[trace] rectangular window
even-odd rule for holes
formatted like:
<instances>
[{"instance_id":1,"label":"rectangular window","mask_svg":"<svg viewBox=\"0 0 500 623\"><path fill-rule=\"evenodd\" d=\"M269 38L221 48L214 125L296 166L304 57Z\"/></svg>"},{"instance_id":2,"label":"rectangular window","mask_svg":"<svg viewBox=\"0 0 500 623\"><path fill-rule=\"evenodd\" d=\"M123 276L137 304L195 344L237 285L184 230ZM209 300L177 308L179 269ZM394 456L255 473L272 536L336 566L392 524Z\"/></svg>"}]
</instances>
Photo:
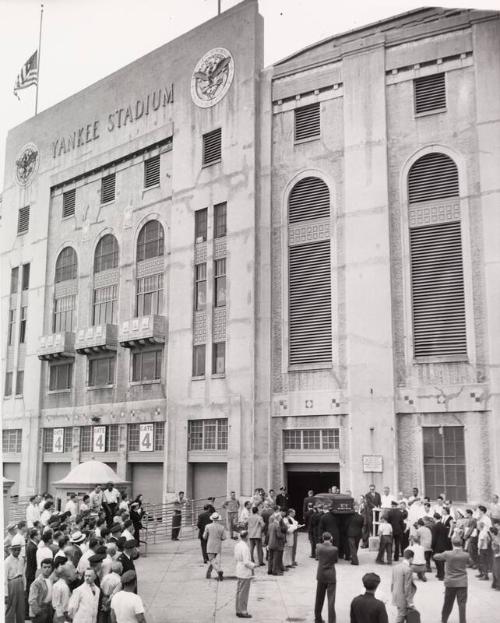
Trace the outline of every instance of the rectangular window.
<instances>
[{"instance_id":1,"label":"rectangular window","mask_svg":"<svg viewBox=\"0 0 500 623\"><path fill-rule=\"evenodd\" d=\"M214 238L218 238L226 236L227 230L227 203L222 203L214 206Z\"/></svg>"},{"instance_id":2,"label":"rectangular window","mask_svg":"<svg viewBox=\"0 0 500 623\"><path fill-rule=\"evenodd\" d=\"M22 429L4 429L2 432L2 449L3 453L20 453L22 448Z\"/></svg>"},{"instance_id":3,"label":"rectangular window","mask_svg":"<svg viewBox=\"0 0 500 623\"><path fill-rule=\"evenodd\" d=\"M414 98L415 114L424 113L434 111L442 111L446 109L446 97L445 74L440 72L439 74L421 77L414 80Z\"/></svg>"},{"instance_id":4,"label":"rectangular window","mask_svg":"<svg viewBox=\"0 0 500 623\"><path fill-rule=\"evenodd\" d=\"M9 347L13 344L15 327L15 310L11 309L12 310L9 310L8 333L8 341L7 343Z\"/></svg>"},{"instance_id":5,"label":"rectangular window","mask_svg":"<svg viewBox=\"0 0 500 623\"><path fill-rule=\"evenodd\" d=\"M132 382L139 382L159 380L161 377L161 372L162 356L163 352L161 348L151 350L143 350L133 353L132 358Z\"/></svg>"},{"instance_id":6,"label":"rectangular window","mask_svg":"<svg viewBox=\"0 0 500 623\"><path fill-rule=\"evenodd\" d=\"M49 391L57 391L70 389L72 385L72 381L73 363L65 363L63 364L53 364L49 366Z\"/></svg>"},{"instance_id":7,"label":"rectangular window","mask_svg":"<svg viewBox=\"0 0 500 623\"><path fill-rule=\"evenodd\" d=\"M163 308L163 273L161 273L137 279L136 310L136 316L157 315L161 315Z\"/></svg>"},{"instance_id":8,"label":"rectangular window","mask_svg":"<svg viewBox=\"0 0 500 623\"><path fill-rule=\"evenodd\" d=\"M30 206L26 206L18 210L18 220L17 233L22 234L28 232L29 228Z\"/></svg>"},{"instance_id":9,"label":"rectangular window","mask_svg":"<svg viewBox=\"0 0 500 623\"><path fill-rule=\"evenodd\" d=\"M465 501L467 497L464 428L460 426L444 426L442 427L423 427L424 478L426 495L434 499L444 492L446 498L456 501Z\"/></svg>"},{"instance_id":10,"label":"rectangular window","mask_svg":"<svg viewBox=\"0 0 500 623\"><path fill-rule=\"evenodd\" d=\"M225 258L214 261L214 281L215 307L222 307L226 305L226 259Z\"/></svg>"},{"instance_id":11,"label":"rectangular window","mask_svg":"<svg viewBox=\"0 0 500 623\"><path fill-rule=\"evenodd\" d=\"M191 420L188 423L188 450L228 450L228 422L227 418L221 418L219 419Z\"/></svg>"},{"instance_id":12,"label":"rectangular window","mask_svg":"<svg viewBox=\"0 0 500 623\"><path fill-rule=\"evenodd\" d=\"M76 190L77 189L73 189L63 193L63 204L62 217L66 218L75 214Z\"/></svg>"},{"instance_id":13,"label":"rectangular window","mask_svg":"<svg viewBox=\"0 0 500 623\"><path fill-rule=\"evenodd\" d=\"M204 310L206 307L206 289L207 281L206 270L207 266L206 263L203 263L195 265L195 310L198 311Z\"/></svg>"},{"instance_id":14,"label":"rectangular window","mask_svg":"<svg viewBox=\"0 0 500 623\"><path fill-rule=\"evenodd\" d=\"M8 397L12 395L13 383L13 372L7 372L5 377L5 381L4 396Z\"/></svg>"},{"instance_id":15,"label":"rectangular window","mask_svg":"<svg viewBox=\"0 0 500 623\"><path fill-rule=\"evenodd\" d=\"M219 128L204 135L203 136L203 147L202 162L203 166L210 165L221 161L221 129Z\"/></svg>"},{"instance_id":16,"label":"rectangular window","mask_svg":"<svg viewBox=\"0 0 500 623\"><path fill-rule=\"evenodd\" d=\"M118 451L119 441L119 425L112 425L106 426L105 439L105 446L104 450L107 452L114 452ZM93 452L94 437L93 439L94 427L92 426L84 426L80 428L80 448L81 452ZM66 444L66 435L64 441Z\"/></svg>"},{"instance_id":17,"label":"rectangular window","mask_svg":"<svg viewBox=\"0 0 500 623\"><path fill-rule=\"evenodd\" d=\"M25 343L26 334L27 320L27 308L28 307L25 306L21 307L20 316L19 344L20 343Z\"/></svg>"},{"instance_id":18,"label":"rectangular window","mask_svg":"<svg viewBox=\"0 0 500 623\"><path fill-rule=\"evenodd\" d=\"M61 452L61 449L59 445L54 450L54 429L50 428L44 428L43 431L43 452L51 453L55 451L55 450ZM72 452L73 428L71 427L64 427L63 429L62 452L67 453ZM84 428L90 428L89 426Z\"/></svg>"},{"instance_id":19,"label":"rectangular window","mask_svg":"<svg viewBox=\"0 0 500 623\"><path fill-rule=\"evenodd\" d=\"M318 137L320 136L320 104L318 102L306 106L295 109L294 139L297 141Z\"/></svg>"},{"instance_id":20,"label":"rectangular window","mask_svg":"<svg viewBox=\"0 0 500 623\"><path fill-rule=\"evenodd\" d=\"M160 155L157 155L144 161L144 187L149 188L160 184Z\"/></svg>"},{"instance_id":21,"label":"rectangular window","mask_svg":"<svg viewBox=\"0 0 500 623\"><path fill-rule=\"evenodd\" d=\"M115 172L102 178L101 185L101 204L107 203L115 199L115 185L116 179Z\"/></svg>"},{"instance_id":22,"label":"rectangular window","mask_svg":"<svg viewBox=\"0 0 500 623\"><path fill-rule=\"evenodd\" d=\"M22 291L25 291L29 289L30 277L30 263L29 263L22 265Z\"/></svg>"},{"instance_id":23,"label":"rectangular window","mask_svg":"<svg viewBox=\"0 0 500 623\"><path fill-rule=\"evenodd\" d=\"M24 371L20 370L17 371L16 380L16 396L22 396L23 394L24 378Z\"/></svg>"},{"instance_id":24,"label":"rectangular window","mask_svg":"<svg viewBox=\"0 0 500 623\"><path fill-rule=\"evenodd\" d=\"M18 292L19 267L15 267L11 269L11 279L10 294L14 294Z\"/></svg>"},{"instance_id":25,"label":"rectangular window","mask_svg":"<svg viewBox=\"0 0 500 623\"><path fill-rule=\"evenodd\" d=\"M207 223L208 211L205 207L205 209L197 210L195 213L195 243L206 241L207 237Z\"/></svg>"},{"instance_id":26,"label":"rectangular window","mask_svg":"<svg viewBox=\"0 0 500 623\"><path fill-rule=\"evenodd\" d=\"M192 373L193 377L199 377L205 375L205 365L206 351L206 347L203 343L203 345L195 345L193 348L193 369Z\"/></svg>"},{"instance_id":27,"label":"rectangular window","mask_svg":"<svg viewBox=\"0 0 500 623\"><path fill-rule=\"evenodd\" d=\"M54 304L53 331L54 333L67 332L72 332L74 328L76 297L75 295L68 295L55 299Z\"/></svg>"},{"instance_id":28,"label":"rectangular window","mask_svg":"<svg viewBox=\"0 0 500 623\"><path fill-rule=\"evenodd\" d=\"M225 374L225 342L219 342L213 344L212 355L212 374Z\"/></svg>"},{"instance_id":29,"label":"rectangular window","mask_svg":"<svg viewBox=\"0 0 500 623\"><path fill-rule=\"evenodd\" d=\"M339 429L297 429L284 431L284 450L339 450Z\"/></svg>"},{"instance_id":30,"label":"rectangular window","mask_svg":"<svg viewBox=\"0 0 500 623\"><path fill-rule=\"evenodd\" d=\"M116 359L114 355L110 357L89 359L89 371L88 386L92 387L110 385L114 384L115 368L115 363Z\"/></svg>"},{"instance_id":31,"label":"rectangular window","mask_svg":"<svg viewBox=\"0 0 500 623\"><path fill-rule=\"evenodd\" d=\"M127 447L129 451L140 451L140 424L128 424L128 440ZM164 422L153 422L153 451L163 451L164 447L164 434L165 430L164 426Z\"/></svg>"},{"instance_id":32,"label":"rectangular window","mask_svg":"<svg viewBox=\"0 0 500 623\"><path fill-rule=\"evenodd\" d=\"M94 291L93 322L94 326L105 324L116 324L117 316L117 295L118 285L105 286L107 287L97 288Z\"/></svg>"}]
</instances>

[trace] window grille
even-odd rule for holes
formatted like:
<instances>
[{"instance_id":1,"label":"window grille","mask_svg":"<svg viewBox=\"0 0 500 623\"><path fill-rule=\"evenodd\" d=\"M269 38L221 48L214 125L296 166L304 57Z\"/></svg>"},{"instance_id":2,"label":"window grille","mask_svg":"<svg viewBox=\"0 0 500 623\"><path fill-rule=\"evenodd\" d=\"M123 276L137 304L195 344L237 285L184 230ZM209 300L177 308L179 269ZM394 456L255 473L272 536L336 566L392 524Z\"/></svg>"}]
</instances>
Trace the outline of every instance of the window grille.
<instances>
[{"instance_id":1,"label":"window grille","mask_svg":"<svg viewBox=\"0 0 500 623\"><path fill-rule=\"evenodd\" d=\"M206 291L207 279L206 270L207 266L206 263L203 263L195 265L195 310L198 311L204 310L206 307Z\"/></svg>"},{"instance_id":2,"label":"window grille","mask_svg":"<svg viewBox=\"0 0 500 623\"><path fill-rule=\"evenodd\" d=\"M18 291L19 271L19 267L15 267L11 269L11 278L10 293L13 294L17 293Z\"/></svg>"},{"instance_id":3,"label":"window grille","mask_svg":"<svg viewBox=\"0 0 500 623\"><path fill-rule=\"evenodd\" d=\"M95 251L94 262L94 273L98 273L102 271L112 269L118 267L119 253L119 249L117 240L114 235L108 234L100 239Z\"/></svg>"},{"instance_id":4,"label":"window grille","mask_svg":"<svg viewBox=\"0 0 500 623\"><path fill-rule=\"evenodd\" d=\"M317 449L321 448L321 437L320 430L303 430L303 450L313 449Z\"/></svg>"},{"instance_id":5,"label":"window grille","mask_svg":"<svg viewBox=\"0 0 500 623\"><path fill-rule=\"evenodd\" d=\"M128 451L139 451L140 441L140 424L128 424Z\"/></svg>"},{"instance_id":6,"label":"window grille","mask_svg":"<svg viewBox=\"0 0 500 623\"><path fill-rule=\"evenodd\" d=\"M205 375L206 345L193 345L193 371L192 373L194 377L203 376Z\"/></svg>"},{"instance_id":7,"label":"window grille","mask_svg":"<svg viewBox=\"0 0 500 623\"><path fill-rule=\"evenodd\" d=\"M81 452L91 452L93 449L93 426L84 426L80 428L80 446Z\"/></svg>"},{"instance_id":8,"label":"window grille","mask_svg":"<svg viewBox=\"0 0 500 623\"><path fill-rule=\"evenodd\" d=\"M212 374L225 374L225 342L219 342L213 344L212 353Z\"/></svg>"},{"instance_id":9,"label":"window grille","mask_svg":"<svg viewBox=\"0 0 500 623\"><path fill-rule=\"evenodd\" d=\"M214 274L215 286L214 290L215 296L215 307L222 307L226 305L226 259L224 258L214 261Z\"/></svg>"},{"instance_id":10,"label":"window grille","mask_svg":"<svg viewBox=\"0 0 500 623\"><path fill-rule=\"evenodd\" d=\"M163 273L161 273L137 279L136 312L136 316L153 315L158 315L162 313L163 307Z\"/></svg>"},{"instance_id":11,"label":"window grille","mask_svg":"<svg viewBox=\"0 0 500 623\"><path fill-rule=\"evenodd\" d=\"M160 222L156 220L152 220L147 222L140 231L137 243L137 262L156 257L164 256L164 232L163 227Z\"/></svg>"},{"instance_id":12,"label":"window grille","mask_svg":"<svg viewBox=\"0 0 500 623\"><path fill-rule=\"evenodd\" d=\"M339 429L334 428L332 429L301 429L287 430L283 431L284 437L284 450L339 450Z\"/></svg>"},{"instance_id":13,"label":"window grille","mask_svg":"<svg viewBox=\"0 0 500 623\"><path fill-rule=\"evenodd\" d=\"M77 278L77 256L75 250L71 247L65 247L60 253L56 261L55 278L56 283L72 280Z\"/></svg>"},{"instance_id":14,"label":"window grille","mask_svg":"<svg viewBox=\"0 0 500 623\"><path fill-rule=\"evenodd\" d=\"M19 339L19 343L25 343L26 336L27 318L27 306L22 306L20 312L20 322Z\"/></svg>"},{"instance_id":15,"label":"window grille","mask_svg":"<svg viewBox=\"0 0 500 623\"><path fill-rule=\"evenodd\" d=\"M2 432L2 449L3 453L20 453L22 448L22 429L4 429Z\"/></svg>"},{"instance_id":16,"label":"window grille","mask_svg":"<svg viewBox=\"0 0 500 623\"><path fill-rule=\"evenodd\" d=\"M414 163L410 170L408 178L408 191L410 205L415 203L459 196L459 191L458 170L453 160L443 153L433 152L423 156Z\"/></svg>"},{"instance_id":17,"label":"window grille","mask_svg":"<svg viewBox=\"0 0 500 623\"><path fill-rule=\"evenodd\" d=\"M205 207L205 209L200 209L195 212L195 243L206 241L207 237L207 225L208 211Z\"/></svg>"},{"instance_id":18,"label":"window grille","mask_svg":"<svg viewBox=\"0 0 500 623\"><path fill-rule=\"evenodd\" d=\"M55 299L54 304L53 333L65 332L72 332L74 328L75 313L76 305L76 295L68 295Z\"/></svg>"},{"instance_id":19,"label":"window grille","mask_svg":"<svg viewBox=\"0 0 500 623\"><path fill-rule=\"evenodd\" d=\"M106 427L106 450L112 452L118 451L119 445L119 425L113 424Z\"/></svg>"},{"instance_id":20,"label":"window grille","mask_svg":"<svg viewBox=\"0 0 500 623\"><path fill-rule=\"evenodd\" d=\"M21 396L23 395L24 383L24 372L23 370L19 370L17 371L16 380L16 396Z\"/></svg>"},{"instance_id":21,"label":"window grille","mask_svg":"<svg viewBox=\"0 0 500 623\"><path fill-rule=\"evenodd\" d=\"M76 189L72 189L63 193L63 204L62 217L66 218L75 214L76 193Z\"/></svg>"},{"instance_id":22,"label":"window grille","mask_svg":"<svg viewBox=\"0 0 500 623\"><path fill-rule=\"evenodd\" d=\"M414 80L414 101L416 114L433 111L441 111L446 108L446 96L445 73L437 74L421 77Z\"/></svg>"},{"instance_id":23,"label":"window grille","mask_svg":"<svg viewBox=\"0 0 500 623\"><path fill-rule=\"evenodd\" d=\"M220 162L221 158L221 130L220 128L203 135L203 150L202 163L204 166Z\"/></svg>"},{"instance_id":24,"label":"window grille","mask_svg":"<svg viewBox=\"0 0 500 623\"><path fill-rule=\"evenodd\" d=\"M30 277L30 265L29 263L22 265L22 290L25 291L29 289Z\"/></svg>"},{"instance_id":25,"label":"window grille","mask_svg":"<svg viewBox=\"0 0 500 623\"><path fill-rule=\"evenodd\" d=\"M165 423L163 422L156 422L153 427L154 437L154 451L163 451L164 447Z\"/></svg>"},{"instance_id":26,"label":"window grille","mask_svg":"<svg viewBox=\"0 0 500 623\"><path fill-rule=\"evenodd\" d=\"M117 316L117 297L118 285L105 286L107 287L97 288L94 291L93 322L93 326L104 324L116 324Z\"/></svg>"},{"instance_id":27,"label":"window grille","mask_svg":"<svg viewBox=\"0 0 500 623\"><path fill-rule=\"evenodd\" d=\"M294 187L290 195L288 209L289 223L291 224L303 221L328 217L330 216L330 199L328 187L321 179L313 177L308 177L299 181Z\"/></svg>"},{"instance_id":28,"label":"window grille","mask_svg":"<svg viewBox=\"0 0 500 623\"><path fill-rule=\"evenodd\" d=\"M140 424L128 424L128 440L127 445L128 451L140 451ZM153 422L153 451L163 451L164 447L164 440L165 422Z\"/></svg>"},{"instance_id":29,"label":"window grille","mask_svg":"<svg viewBox=\"0 0 500 623\"><path fill-rule=\"evenodd\" d=\"M107 385L111 385L114 383L115 369L115 363L116 359L114 355L113 357L89 358L89 375L88 386L93 387Z\"/></svg>"},{"instance_id":30,"label":"window grille","mask_svg":"<svg viewBox=\"0 0 500 623\"><path fill-rule=\"evenodd\" d=\"M43 452L53 452L53 446L54 432L53 428L46 428L44 429L43 430Z\"/></svg>"},{"instance_id":31,"label":"window grille","mask_svg":"<svg viewBox=\"0 0 500 623\"><path fill-rule=\"evenodd\" d=\"M157 155L144 161L144 187L147 188L155 186L160 184L160 155Z\"/></svg>"},{"instance_id":32,"label":"window grille","mask_svg":"<svg viewBox=\"0 0 500 623\"><path fill-rule=\"evenodd\" d=\"M294 133L295 141L299 141L320 136L320 102L295 109L295 120Z\"/></svg>"},{"instance_id":33,"label":"window grille","mask_svg":"<svg viewBox=\"0 0 500 623\"><path fill-rule=\"evenodd\" d=\"M73 363L65 363L63 364L53 364L49 366L49 391L57 391L70 389L72 385L72 381Z\"/></svg>"},{"instance_id":34,"label":"window grille","mask_svg":"<svg viewBox=\"0 0 500 623\"><path fill-rule=\"evenodd\" d=\"M442 427L423 427L423 448L425 493L433 499L437 498L440 494L445 493L446 498L456 501L467 501L466 470L464 428L460 426L444 426Z\"/></svg>"},{"instance_id":35,"label":"window grille","mask_svg":"<svg viewBox=\"0 0 500 623\"><path fill-rule=\"evenodd\" d=\"M13 383L13 372L7 372L5 377L5 381L4 396L8 397L12 395Z\"/></svg>"},{"instance_id":36,"label":"window grille","mask_svg":"<svg viewBox=\"0 0 500 623\"><path fill-rule=\"evenodd\" d=\"M188 423L188 450L228 450L228 422L227 418L221 418L219 419L191 420Z\"/></svg>"},{"instance_id":37,"label":"window grille","mask_svg":"<svg viewBox=\"0 0 500 623\"><path fill-rule=\"evenodd\" d=\"M136 382L140 382L158 380L161 378L161 370L162 356L163 352L161 348L158 348L153 350L143 350L133 353L132 364L132 381Z\"/></svg>"},{"instance_id":38,"label":"window grille","mask_svg":"<svg viewBox=\"0 0 500 623\"><path fill-rule=\"evenodd\" d=\"M107 203L115 199L115 191L116 177L115 172L102 178L101 185L101 204Z\"/></svg>"},{"instance_id":39,"label":"window grille","mask_svg":"<svg viewBox=\"0 0 500 623\"><path fill-rule=\"evenodd\" d=\"M106 426L105 437L105 446L104 450L107 452L114 452L118 451L119 443L119 425L114 424ZM94 434L94 426L84 426L80 428L80 448L81 452L93 452Z\"/></svg>"},{"instance_id":40,"label":"window grille","mask_svg":"<svg viewBox=\"0 0 500 623\"><path fill-rule=\"evenodd\" d=\"M222 203L214 206L214 238L218 238L226 236L227 230L227 203Z\"/></svg>"},{"instance_id":41,"label":"window grille","mask_svg":"<svg viewBox=\"0 0 500 623\"><path fill-rule=\"evenodd\" d=\"M19 209L18 214L18 220L17 233L19 234L26 233L29 229L30 206L26 206Z\"/></svg>"},{"instance_id":42,"label":"window grille","mask_svg":"<svg viewBox=\"0 0 500 623\"><path fill-rule=\"evenodd\" d=\"M8 339L7 343L9 347L13 344L15 327L15 310L11 309L12 310L9 310L8 333Z\"/></svg>"},{"instance_id":43,"label":"window grille","mask_svg":"<svg viewBox=\"0 0 500 623\"><path fill-rule=\"evenodd\" d=\"M63 444L63 451L66 452L71 452L72 450L73 434L73 428L71 427L65 427L64 429Z\"/></svg>"}]
</instances>

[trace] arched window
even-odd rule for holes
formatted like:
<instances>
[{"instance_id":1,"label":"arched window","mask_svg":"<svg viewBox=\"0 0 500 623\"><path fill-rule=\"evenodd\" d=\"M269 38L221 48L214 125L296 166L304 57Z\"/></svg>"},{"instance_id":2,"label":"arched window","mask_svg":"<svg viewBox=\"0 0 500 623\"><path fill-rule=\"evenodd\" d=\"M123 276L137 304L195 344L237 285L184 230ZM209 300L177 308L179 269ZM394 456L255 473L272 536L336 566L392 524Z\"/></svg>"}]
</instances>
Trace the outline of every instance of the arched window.
<instances>
[{"instance_id":1,"label":"arched window","mask_svg":"<svg viewBox=\"0 0 500 623\"><path fill-rule=\"evenodd\" d=\"M328 187L321 179L314 177L306 177L298 182L291 191L288 202L289 264L289 361L290 365L303 364L330 363L332 359L332 322L330 226L330 195Z\"/></svg>"},{"instance_id":2,"label":"arched window","mask_svg":"<svg viewBox=\"0 0 500 623\"><path fill-rule=\"evenodd\" d=\"M458 172L456 165L452 159L443 153L433 152L423 156L411 166L408 176L409 224L414 354L416 358L439 357L463 358L466 354L466 334L465 307Z\"/></svg>"},{"instance_id":3,"label":"arched window","mask_svg":"<svg viewBox=\"0 0 500 623\"><path fill-rule=\"evenodd\" d=\"M75 250L71 247L65 247L60 253L56 261L55 278L55 282L58 283L65 281L72 280L77 278L77 256Z\"/></svg>"},{"instance_id":4,"label":"arched window","mask_svg":"<svg viewBox=\"0 0 500 623\"><path fill-rule=\"evenodd\" d=\"M163 256L164 252L164 231L162 225L157 220L153 220L146 223L141 230L138 237L137 246L137 262L138 262L155 257Z\"/></svg>"},{"instance_id":5,"label":"arched window","mask_svg":"<svg viewBox=\"0 0 500 623\"><path fill-rule=\"evenodd\" d=\"M98 273L107 270L115 268L118 266L119 254L119 249L117 240L114 235L108 234L100 239L95 250L94 261L94 273Z\"/></svg>"}]
</instances>

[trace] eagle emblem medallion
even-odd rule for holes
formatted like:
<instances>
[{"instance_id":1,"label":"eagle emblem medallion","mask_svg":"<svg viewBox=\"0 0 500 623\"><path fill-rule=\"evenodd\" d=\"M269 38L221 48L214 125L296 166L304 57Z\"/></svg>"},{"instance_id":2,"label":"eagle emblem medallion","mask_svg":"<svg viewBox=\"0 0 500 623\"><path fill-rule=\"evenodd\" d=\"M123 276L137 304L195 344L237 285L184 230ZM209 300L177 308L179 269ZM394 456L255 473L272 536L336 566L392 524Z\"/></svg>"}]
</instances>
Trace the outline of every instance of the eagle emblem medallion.
<instances>
[{"instance_id":1,"label":"eagle emblem medallion","mask_svg":"<svg viewBox=\"0 0 500 623\"><path fill-rule=\"evenodd\" d=\"M39 162L39 152L37 147L32 142L24 146L20 151L16 161L16 178L19 185L24 186L28 185L30 183L38 168Z\"/></svg>"},{"instance_id":2,"label":"eagle emblem medallion","mask_svg":"<svg viewBox=\"0 0 500 623\"><path fill-rule=\"evenodd\" d=\"M191 81L191 93L194 103L200 107L207 108L216 104L224 97L231 85L234 74L234 59L228 50L224 48L214 48L205 54L198 62L194 70Z\"/></svg>"}]
</instances>

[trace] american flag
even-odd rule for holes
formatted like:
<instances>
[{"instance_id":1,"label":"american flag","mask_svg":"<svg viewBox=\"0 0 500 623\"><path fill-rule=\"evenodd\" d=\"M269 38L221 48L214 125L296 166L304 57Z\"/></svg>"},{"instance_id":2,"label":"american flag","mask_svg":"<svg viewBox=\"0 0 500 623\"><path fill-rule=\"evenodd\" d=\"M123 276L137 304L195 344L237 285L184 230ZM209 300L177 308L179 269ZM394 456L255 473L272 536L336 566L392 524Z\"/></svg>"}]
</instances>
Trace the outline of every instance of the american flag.
<instances>
[{"instance_id":1,"label":"american flag","mask_svg":"<svg viewBox=\"0 0 500 623\"><path fill-rule=\"evenodd\" d=\"M31 57L26 62L21 69L16 79L14 90L14 94L20 99L17 93L18 90L26 88L32 85L36 85L38 81L38 51L35 51Z\"/></svg>"}]
</instances>

